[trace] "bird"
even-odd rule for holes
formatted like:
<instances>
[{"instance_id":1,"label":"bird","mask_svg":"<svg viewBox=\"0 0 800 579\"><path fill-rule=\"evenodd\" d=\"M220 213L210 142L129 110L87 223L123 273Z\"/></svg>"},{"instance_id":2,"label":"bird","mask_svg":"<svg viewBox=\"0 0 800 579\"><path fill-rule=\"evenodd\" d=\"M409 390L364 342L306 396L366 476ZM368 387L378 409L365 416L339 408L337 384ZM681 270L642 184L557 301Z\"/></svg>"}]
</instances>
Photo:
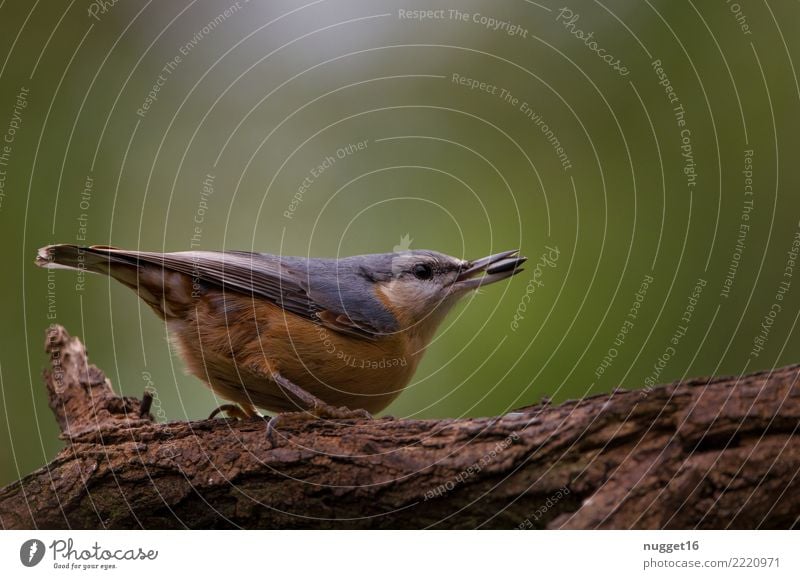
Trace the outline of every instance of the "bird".
<instances>
[{"instance_id":1,"label":"bird","mask_svg":"<svg viewBox=\"0 0 800 579\"><path fill-rule=\"evenodd\" d=\"M409 383L437 329L455 303L474 290L519 274L526 259L516 249L469 261L426 249L333 258L304 258L243 251L182 251L165 253L127 250L99 245L56 244L38 249L35 264L43 268L70 269L107 275L132 289L166 324L170 338L189 371L226 402L211 413L211 419L221 412L234 419L261 417L258 407L274 414L303 413L313 419L340 419L370 417L386 408Z\"/></svg>"}]
</instances>

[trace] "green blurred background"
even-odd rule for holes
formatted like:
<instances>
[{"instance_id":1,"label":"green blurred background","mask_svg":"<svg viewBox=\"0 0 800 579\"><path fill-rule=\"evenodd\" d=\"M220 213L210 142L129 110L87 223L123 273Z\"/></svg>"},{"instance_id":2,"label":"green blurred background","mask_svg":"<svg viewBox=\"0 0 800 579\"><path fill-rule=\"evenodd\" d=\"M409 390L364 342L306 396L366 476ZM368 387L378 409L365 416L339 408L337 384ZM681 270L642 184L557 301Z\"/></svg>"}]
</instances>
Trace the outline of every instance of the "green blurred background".
<instances>
[{"instance_id":1,"label":"green blurred background","mask_svg":"<svg viewBox=\"0 0 800 579\"><path fill-rule=\"evenodd\" d=\"M88 243L157 250L233 249L320 256L392 251L408 235L411 248L429 248L468 258L519 246L532 261L524 274L475 296L449 316L412 383L386 413L420 418L494 415L550 397L556 401L699 375L736 374L800 361L797 323L800 279L793 279L790 252L800 217L800 107L796 66L800 64L800 4L793 2L553 2L249 2L210 1L28 2L10 0L0 4L0 131L6 140L0 144L0 232L3 250L0 446L0 485L44 465L61 446L42 382L44 329L54 321L85 340L92 362L104 369L118 391L138 397L149 384L156 392L160 420L203 419L218 402L198 380L185 375L160 322L130 291L104 278L89 276L81 290L72 272L48 273L33 266L35 250L46 243L78 243L84 227ZM285 214L304 179L329 155L336 160L307 187L288 218ZM774 303L779 306L760 353L753 346ZM658 59L675 92L672 104L652 62ZM752 150L752 195L745 192L746 150ZM547 246L558 249L558 260L535 267ZM627 75L601 60L606 53L619 60ZM214 190L203 206L203 184L210 174ZM338 150L361 141L363 149L337 157ZM699 279L706 283L695 304L689 300ZM674 106L684 108L686 127L678 127ZM691 161L683 154L681 128L691 147ZM421 21L410 10L439 10ZM144 111L149 92L160 82L155 101ZM471 89L461 77L487 83ZM692 162L694 185L683 171Z\"/></svg>"}]
</instances>

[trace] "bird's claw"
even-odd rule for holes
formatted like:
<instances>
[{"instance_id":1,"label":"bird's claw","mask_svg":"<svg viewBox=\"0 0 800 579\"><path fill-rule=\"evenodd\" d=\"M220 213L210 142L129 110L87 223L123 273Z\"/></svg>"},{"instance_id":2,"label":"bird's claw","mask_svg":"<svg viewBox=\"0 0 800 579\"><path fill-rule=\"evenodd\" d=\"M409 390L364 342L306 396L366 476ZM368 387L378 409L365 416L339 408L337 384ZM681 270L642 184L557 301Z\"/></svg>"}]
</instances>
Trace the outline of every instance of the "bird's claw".
<instances>
[{"instance_id":1,"label":"bird's claw","mask_svg":"<svg viewBox=\"0 0 800 579\"><path fill-rule=\"evenodd\" d=\"M367 411L363 409L351 409L345 406L337 407L325 404L323 405L317 405L312 409L311 414L312 418L325 419L335 419L339 420L356 419L373 419L372 415Z\"/></svg>"},{"instance_id":2,"label":"bird's claw","mask_svg":"<svg viewBox=\"0 0 800 579\"><path fill-rule=\"evenodd\" d=\"M218 415L224 412L228 417L243 420L247 418L248 416L240 406L236 404L222 404L209 414L208 420L214 419Z\"/></svg>"},{"instance_id":3,"label":"bird's claw","mask_svg":"<svg viewBox=\"0 0 800 579\"><path fill-rule=\"evenodd\" d=\"M339 420L362 419L373 419L373 416L367 411L363 409L351 409L344 406L338 407L326 404L317 404L311 410L280 413L272 417L267 424L267 436L272 446L275 446L275 439L276 427L280 424L284 426L291 424L300 425L318 420Z\"/></svg>"}]
</instances>

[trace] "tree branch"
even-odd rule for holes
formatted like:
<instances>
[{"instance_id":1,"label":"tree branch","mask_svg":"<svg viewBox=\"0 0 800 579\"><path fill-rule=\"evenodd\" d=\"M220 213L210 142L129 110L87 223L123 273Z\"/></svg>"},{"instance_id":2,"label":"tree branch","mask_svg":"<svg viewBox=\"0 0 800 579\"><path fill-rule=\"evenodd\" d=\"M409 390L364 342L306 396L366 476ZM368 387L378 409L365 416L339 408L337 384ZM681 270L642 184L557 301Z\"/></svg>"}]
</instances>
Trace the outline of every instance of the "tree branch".
<instances>
[{"instance_id":1,"label":"tree branch","mask_svg":"<svg viewBox=\"0 0 800 579\"><path fill-rule=\"evenodd\" d=\"M148 414L151 399L118 397L101 371L88 363L83 345L58 325L46 333L52 367L44 373L51 406L68 445L45 467L0 491L0 524L4 528L288 528L436 527L441 528L789 528L799 526L800 500L800 394L798 365L734 378L696 379L646 390L621 391L554 406L545 403L493 418L446 420L358 420L281 425L272 445L263 420L213 420L159 424Z\"/></svg>"}]
</instances>

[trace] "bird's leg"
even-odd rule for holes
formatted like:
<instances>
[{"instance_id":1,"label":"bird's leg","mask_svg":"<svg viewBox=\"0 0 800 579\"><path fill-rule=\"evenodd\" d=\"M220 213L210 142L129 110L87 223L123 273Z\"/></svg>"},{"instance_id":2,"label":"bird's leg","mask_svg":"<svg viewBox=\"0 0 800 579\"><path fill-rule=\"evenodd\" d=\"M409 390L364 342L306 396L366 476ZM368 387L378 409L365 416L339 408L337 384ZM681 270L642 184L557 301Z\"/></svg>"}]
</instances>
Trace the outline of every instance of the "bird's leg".
<instances>
[{"instance_id":1,"label":"bird's leg","mask_svg":"<svg viewBox=\"0 0 800 579\"><path fill-rule=\"evenodd\" d=\"M303 422L312 421L316 419L371 419L372 415L364 409L356 409L352 410L346 407L336 407L326 403L289 380L277 372L272 372L271 378L284 392L290 394L304 405L306 411L281 413L276 415L268 422L267 434L274 445L274 431L278 423L282 422L299 420Z\"/></svg>"},{"instance_id":2,"label":"bird's leg","mask_svg":"<svg viewBox=\"0 0 800 579\"><path fill-rule=\"evenodd\" d=\"M216 408L209 416L209 420L214 418L222 412L225 412L227 416L242 420L259 416L259 414L252 404L244 403L237 404L223 404Z\"/></svg>"},{"instance_id":3,"label":"bird's leg","mask_svg":"<svg viewBox=\"0 0 800 579\"><path fill-rule=\"evenodd\" d=\"M289 393L298 399L306 407L305 410L315 418L343 419L356 418L373 418L366 410L360 409L352 410L346 407L336 407L326 403L289 380L277 372L272 372L272 380L284 391Z\"/></svg>"}]
</instances>

